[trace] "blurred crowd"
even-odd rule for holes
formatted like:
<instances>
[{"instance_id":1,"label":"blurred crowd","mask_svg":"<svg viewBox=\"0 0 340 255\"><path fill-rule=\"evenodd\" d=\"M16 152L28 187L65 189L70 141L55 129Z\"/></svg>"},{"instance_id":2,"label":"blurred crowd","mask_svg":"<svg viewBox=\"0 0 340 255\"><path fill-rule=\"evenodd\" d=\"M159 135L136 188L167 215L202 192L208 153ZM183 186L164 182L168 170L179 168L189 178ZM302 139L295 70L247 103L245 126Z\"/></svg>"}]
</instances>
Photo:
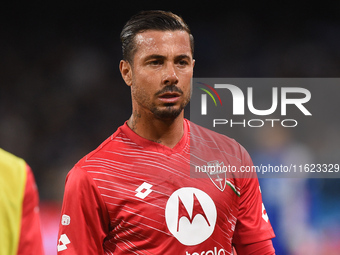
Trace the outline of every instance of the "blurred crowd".
<instances>
[{"instance_id":1,"label":"blurred crowd","mask_svg":"<svg viewBox=\"0 0 340 255\"><path fill-rule=\"evenodd\" d=\"M61 202L66 174L79 159L96 147L131 115L130 91L119 75L118 65L121 55L119 36L120 30L126 20L142 7L116 9L113 4L107 7L103 4L94 8L90 6L80 8L76 5L47 9L43 12L13 8L14 18L7 14L8 21L1 24L0 57L0 147L25 159L34 172L42 204ZM282 9L279 15L276 11L266 12L261 6L253 4L248 8L243 6L218 8L208 13L203 10L193 10L189 8L164 8L183 16L190 26L195 38L195 77L340 77L340 19L335 14L340 5L334 4L325 15L311 15L301 6L296 9ZM282 254L338 254L340 235L340 181L336 179L262 179L261 183L264 201L277 236L276 247ZM322 132L317 135L309 130L299 130L291 134L286 134L280 129L271 130L273 139L266 144L261 144L265 139L251 138L240 129L234 136L248 149L256 163L262 162L290 160L293 155L301 155L311 161L339 163L340 153L340 128L338 108L324 118L332 118L332 126L321 120L315 120L315 126ZM319 103L316 109L324 104L339 106L332 99ZM340 89L328 94L336 100ZM54 211L49 213L58 221L58 213ZM43 215L46 225L52 216ZM51 207L42 205L48 212ZM283 139L274 139L283 136Z\"/></svg>"}]
</instances>

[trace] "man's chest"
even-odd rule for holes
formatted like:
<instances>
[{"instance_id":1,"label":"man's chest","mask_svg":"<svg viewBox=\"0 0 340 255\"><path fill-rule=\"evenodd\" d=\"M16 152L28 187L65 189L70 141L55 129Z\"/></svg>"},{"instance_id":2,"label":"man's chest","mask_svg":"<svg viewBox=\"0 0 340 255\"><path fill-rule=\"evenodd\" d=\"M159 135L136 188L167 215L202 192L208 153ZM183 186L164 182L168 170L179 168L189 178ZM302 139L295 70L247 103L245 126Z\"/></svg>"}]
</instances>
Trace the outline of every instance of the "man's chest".
<instances>
[{"instance_id":1,"label":"man's chest","mask_svg":"<svg viewBox=\"0 0 340 255\"><path fill-rule=\"evenodd\" d=\"M213 176L206 175L206 178L190 178L190 170L175 162L168 164L161 162L155 167L151 166L147 167L134 165L119 172L94 177L105 203L110 217L110 231L116 242L127 240L133 243L143 242L159 246L168 241L181 247L194 247L201 244L207 240L215 240L212 242L231 242L238 212L238 197L234 190L232 180L227 180L225 175Z\"/></svg>"}]
</instances>

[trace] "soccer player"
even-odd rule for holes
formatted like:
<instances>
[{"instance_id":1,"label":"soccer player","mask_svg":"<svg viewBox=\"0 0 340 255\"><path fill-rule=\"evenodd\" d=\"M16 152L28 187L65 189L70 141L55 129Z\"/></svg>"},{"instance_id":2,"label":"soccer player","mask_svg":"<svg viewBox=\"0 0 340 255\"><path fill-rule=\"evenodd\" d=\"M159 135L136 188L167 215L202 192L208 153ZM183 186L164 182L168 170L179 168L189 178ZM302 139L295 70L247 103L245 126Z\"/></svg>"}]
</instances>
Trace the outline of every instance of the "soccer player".
<instances>
[{"instance_id":1,"label":"soccer player","mask_svg":"<svg viewBox=\"0 0 340 255\"><path fill-rule=\"evenodd\" d=\"M239 178L223 175L204 174L206 178L191 178L190 173L196 166L231 165L238 167L252 165L252 161L245 149L232 139L198 126L184 118L184 108L190 100L194 61L193 56L194 46L193 37L186 23L174 13L159 11L144 11L132 17L126 24L121 33L123 59L120 63L120 72L126 84L131 87L132 107L132 116L97 148L78 162L67 176L59 231L58 254L146 254L219 255L232 254L234 246L238 255L267 255L275 253L271 240L274 234L263 205L257 178Z\"/></svg>"},{"instance_id":2,"label":"soccer player","mask_svg":"<svg viewBox=\"0 0 340 255\"><path fill-rule=\"evenodd\" d=\"M33 174L30 168L23 159L17 157L1 149L0 150L0 235L0 254L13 255L40 255L44 254L40 225L39 212L39 198Z\"/></svg>"}]
</instances>

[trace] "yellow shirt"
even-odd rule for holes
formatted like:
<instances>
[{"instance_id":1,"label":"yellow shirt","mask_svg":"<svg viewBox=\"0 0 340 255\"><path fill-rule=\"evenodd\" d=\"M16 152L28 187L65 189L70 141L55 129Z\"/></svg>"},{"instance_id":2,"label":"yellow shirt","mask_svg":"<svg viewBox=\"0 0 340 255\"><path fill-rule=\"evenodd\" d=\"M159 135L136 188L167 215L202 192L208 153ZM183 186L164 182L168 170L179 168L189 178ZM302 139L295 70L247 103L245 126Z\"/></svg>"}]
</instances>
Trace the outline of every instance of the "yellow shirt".
<instances>
[{"instance_id":1,"label":"yellow shirt","mask_svg":"<svg viewBox=\"0 0 340 255\"><path fill-rule=\"evenodd\" d=\"M13 255L17 254L18 245L19 243L23 202L27 175L26 166L26 162L22 159L15 156L5 151L0 148L0 244L0 255Z\"/></svg>"}]
</instances>

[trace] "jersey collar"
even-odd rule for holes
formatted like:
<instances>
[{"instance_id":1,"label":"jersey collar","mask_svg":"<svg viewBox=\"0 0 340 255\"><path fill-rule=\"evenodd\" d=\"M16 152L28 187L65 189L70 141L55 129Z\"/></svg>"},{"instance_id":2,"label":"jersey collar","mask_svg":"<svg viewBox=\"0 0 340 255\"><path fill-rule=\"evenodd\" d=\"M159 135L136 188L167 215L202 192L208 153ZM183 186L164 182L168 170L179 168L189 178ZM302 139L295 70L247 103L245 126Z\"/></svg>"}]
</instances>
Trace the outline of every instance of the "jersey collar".
<instances>
[{"instance_id":1,"label":"jersey collar","mask_svg":"<svg viewBox=\"0 0 340 255\"><path fill-rule=\"evenodd\" d=\"M166 146L142 137L137 134L127 125L127 120L121 128L122 132L133 142L146 149L146 150L155 151L168 155L169 155L182 152L186 145L189 145L189 121L185 118L183 122L184 128L184 132L182 137L178 143L176 144L174 148L170 148Z\"/></svg>"}]
</instances>

